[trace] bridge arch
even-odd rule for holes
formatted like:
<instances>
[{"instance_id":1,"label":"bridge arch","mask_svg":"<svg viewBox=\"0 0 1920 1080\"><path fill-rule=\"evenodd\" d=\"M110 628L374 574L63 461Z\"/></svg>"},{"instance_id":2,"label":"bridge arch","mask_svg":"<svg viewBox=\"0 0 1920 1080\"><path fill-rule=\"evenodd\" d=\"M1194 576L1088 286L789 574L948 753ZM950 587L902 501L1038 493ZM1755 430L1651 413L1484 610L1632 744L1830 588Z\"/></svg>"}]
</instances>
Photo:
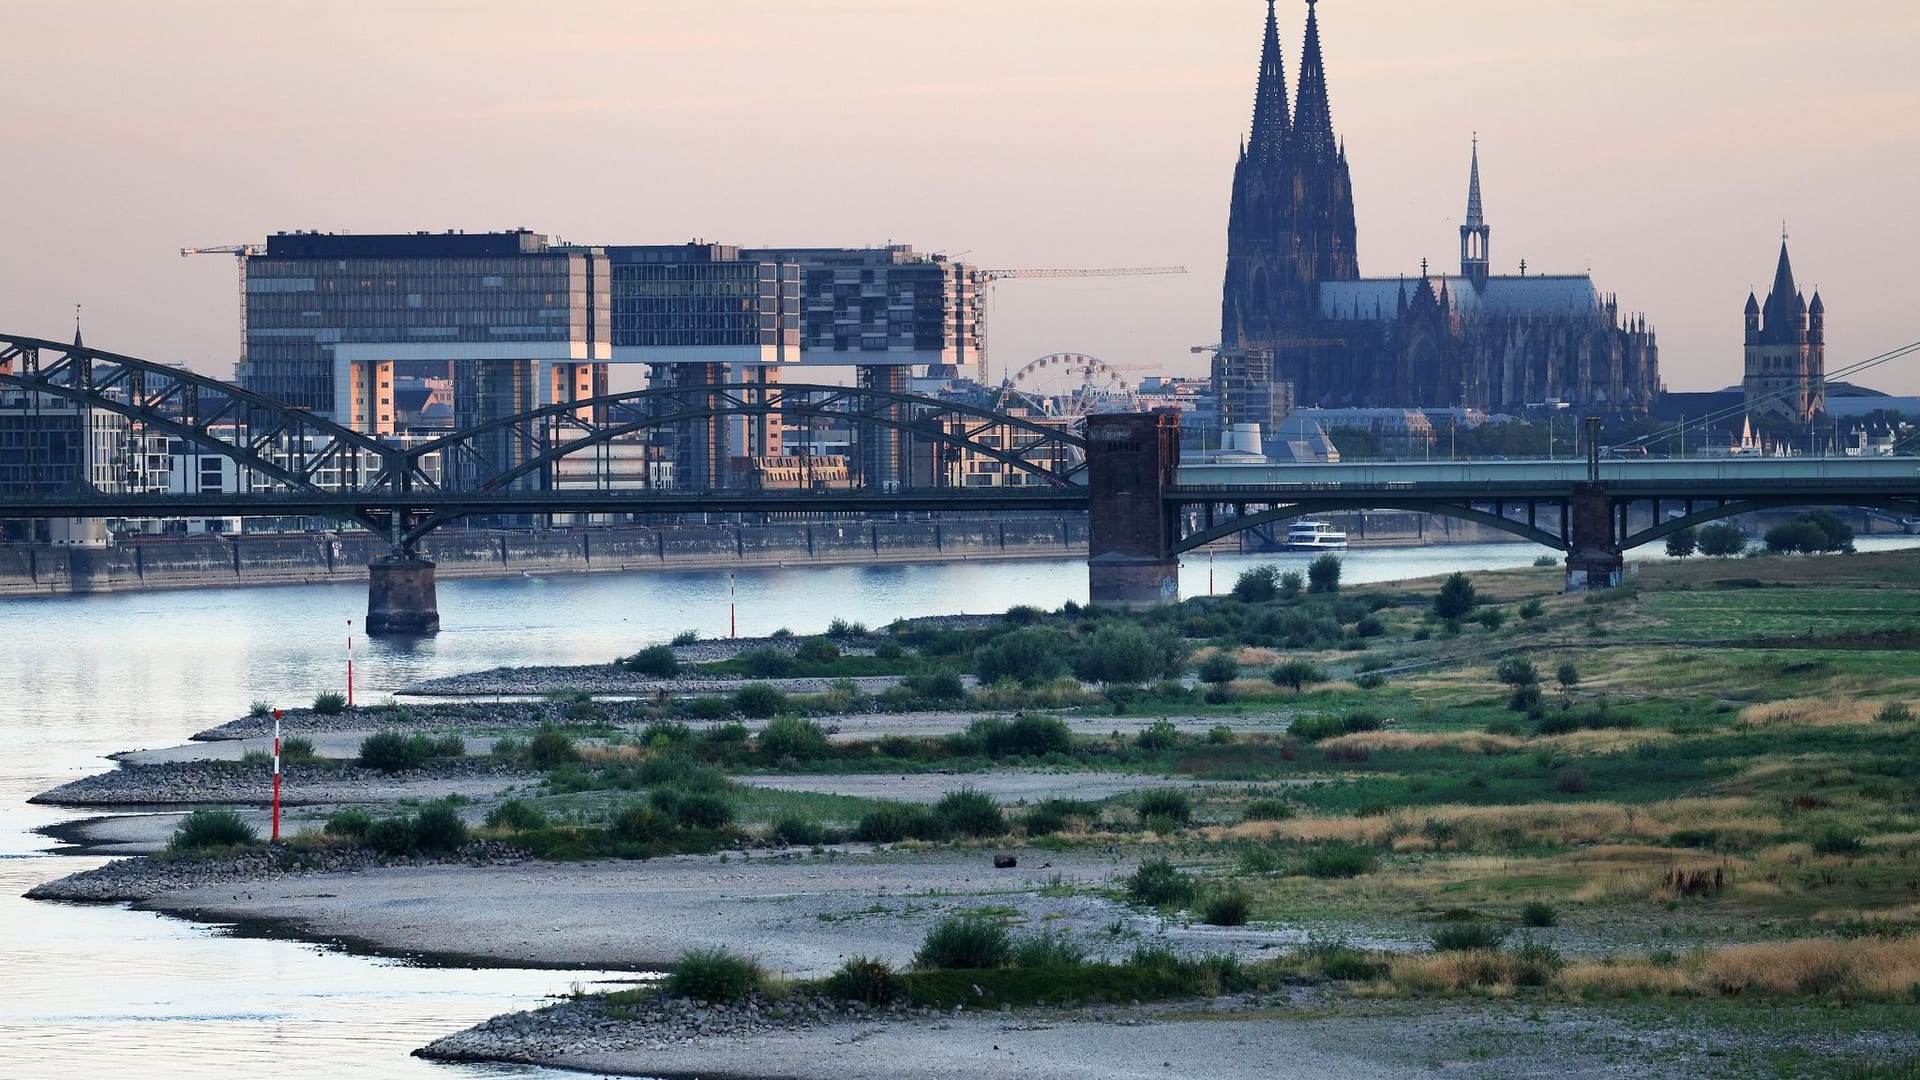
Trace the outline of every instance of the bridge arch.
<instances>
[{"instance_id":1,"label":"bridge arch","mask_svg":"<svg viewBox=\"0 0 1920 1080\"><path fill-rule=\"evenodd\" d=\"M1332 511L1397 510L1438 515L1477 523L1509 533L1521 539L1563 552L1570 550L1570 542L1564 537L1529 524L1462 504L1435 504L1424 502L1405 502L1375 496L1362 499L1345 500L1315 498L1311 505L1287 504L1251 514L1233 516L1212 526L1183 536L1172 550L1176 555L1197 549L1250 528L1292 521Z\"/></svg>"},{"instance_id":2,"label":"bridge arch","mask_svg":"<svg viewBox=\"0 0 1920 1080\"><path fill-rule=\"evenodd\" d=\"M1754 497L1731 501L1708 508L1696 510L1681 517L1655 523L1647 528L1623 537L1619 545L1623 551L1661 540L1676 532L1748 513L1766 510L1844 506L1862 509L1876 509L1908 517L1920 517L1920 496L1913 499L1886 498L1878 499L1848 498L1838 503L1831 499L1822 500L1804 493L1775 497Z\"/></svg>"}]
</instances>

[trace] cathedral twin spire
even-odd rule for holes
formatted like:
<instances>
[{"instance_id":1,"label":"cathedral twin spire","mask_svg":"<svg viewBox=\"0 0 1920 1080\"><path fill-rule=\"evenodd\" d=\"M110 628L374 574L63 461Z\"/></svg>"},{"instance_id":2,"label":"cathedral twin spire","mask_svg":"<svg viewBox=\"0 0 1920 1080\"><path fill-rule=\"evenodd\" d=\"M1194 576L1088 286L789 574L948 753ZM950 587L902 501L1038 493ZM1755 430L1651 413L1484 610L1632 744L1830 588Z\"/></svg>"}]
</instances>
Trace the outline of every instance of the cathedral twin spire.
<instances>
[{"instance_id":1,"label":"cathedral twin spire","mask_svg":"<svg viewBox=\"0 0 1920 1080\"><path fill-rule=\"evenodd\" d=\"M1314 1L1308 0L1309 11L1300 69L1298 93L1290 117L1285 73L1279 41L1275 0L1270 0L1253 121L1252 137L1245 154L1255 160L1272 161L1294 156L1304 163L1330 164L1341 158L1341 147L1333 130Z\"/></svg>"}]
</instances>

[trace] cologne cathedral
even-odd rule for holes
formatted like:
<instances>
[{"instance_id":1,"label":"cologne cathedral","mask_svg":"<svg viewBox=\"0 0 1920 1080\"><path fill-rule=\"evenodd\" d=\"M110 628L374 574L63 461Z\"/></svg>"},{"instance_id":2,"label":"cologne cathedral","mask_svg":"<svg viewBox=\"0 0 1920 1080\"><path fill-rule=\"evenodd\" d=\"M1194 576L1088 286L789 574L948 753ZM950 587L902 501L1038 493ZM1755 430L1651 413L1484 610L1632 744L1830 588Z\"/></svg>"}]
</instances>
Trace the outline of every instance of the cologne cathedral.
<instances>
[{"instance_id":1,"label":"cologne cathedral","mask_svg":"<svg viewBox=\"0 0 1920 1080\"><path fill-rule=\"evenodd\" d=\"M1310 0L1295 98L1289 103L1274 7L1270 0L1251 133L1242 148L1234 173L1222 315L1221 362L1230 381L1235 367L1270 365L1275 389L1289 383L1294 404L1327 407L1470 407L1500 412L1558 403L1613 414L1644 413L1660 392L1656 339L1643 316L1623 316L1615 298L1597 290L1589 274L1529 274L1523 261L1516 275L1492 274L1475 142L1458 274L1439 273L1423 263L1417 276L1362 278L1356 256L1356 218L1346 150L1333 128L1314 0Z\"/></svg>"}]
</instances>

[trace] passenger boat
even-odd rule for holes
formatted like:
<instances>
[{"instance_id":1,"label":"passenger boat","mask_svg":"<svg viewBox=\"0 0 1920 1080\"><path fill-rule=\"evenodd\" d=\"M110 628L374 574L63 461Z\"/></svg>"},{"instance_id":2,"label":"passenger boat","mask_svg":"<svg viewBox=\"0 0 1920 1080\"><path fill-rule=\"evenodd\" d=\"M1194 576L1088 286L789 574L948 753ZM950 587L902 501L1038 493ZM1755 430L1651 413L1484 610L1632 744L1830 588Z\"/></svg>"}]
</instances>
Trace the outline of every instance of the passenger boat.
<instances>
[{"instance_id":1,"label":"passenger boat","mask_svg":"<svg viewBox=\"0 0 1920 1080\"><path fill-rule=\"evenodd\" d=\"M1347 534L1334 528L1330 523L1318 521L1302 521L1292 523L1282 546L1285 551L1345 551L1348 546Z\"/></svg>"}]
</instances>

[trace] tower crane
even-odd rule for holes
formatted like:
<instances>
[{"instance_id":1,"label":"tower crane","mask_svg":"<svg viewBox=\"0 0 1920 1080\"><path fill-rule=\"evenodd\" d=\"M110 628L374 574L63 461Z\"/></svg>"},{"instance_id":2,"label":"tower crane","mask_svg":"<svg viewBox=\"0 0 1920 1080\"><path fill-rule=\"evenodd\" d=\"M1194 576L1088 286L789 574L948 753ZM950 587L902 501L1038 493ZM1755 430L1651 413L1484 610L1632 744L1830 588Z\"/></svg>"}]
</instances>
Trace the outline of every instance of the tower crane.
<instances>
[{"instance_id":1,"label":"tower crane","mask_svg":"<svg viewBox=\"0 0 1920 1080\"><path fill-rule=\"evenodd\" d=\"M1189 272L1185 266L1157 266L1153 267L1098 268L1085 269L1055 268L983 269L976 271L976 280L985 293L997 281L1013 279L1045 279L1138 276L1183 275ZM991 293L987 292L980 308L978 331L980 343L980 381L987 386L991 384L988 362L989 356L987 327Z\"/></svg>"},{"instance_id":2,"label":"tower crane","mask_svg":"<svg viewBox=\"0 0 1920 1080\"><path fill-rule=\"evenodd\" d=\"M249 244L202 247L182 247L179 252L182 258L198 255L230 255L235 257L238 277L238 320L240 343L240 351L235 373L236 381L245 377L241 369L247 358L247 258L266 254L265 245Z\"/></svg>"}]
</instances>

